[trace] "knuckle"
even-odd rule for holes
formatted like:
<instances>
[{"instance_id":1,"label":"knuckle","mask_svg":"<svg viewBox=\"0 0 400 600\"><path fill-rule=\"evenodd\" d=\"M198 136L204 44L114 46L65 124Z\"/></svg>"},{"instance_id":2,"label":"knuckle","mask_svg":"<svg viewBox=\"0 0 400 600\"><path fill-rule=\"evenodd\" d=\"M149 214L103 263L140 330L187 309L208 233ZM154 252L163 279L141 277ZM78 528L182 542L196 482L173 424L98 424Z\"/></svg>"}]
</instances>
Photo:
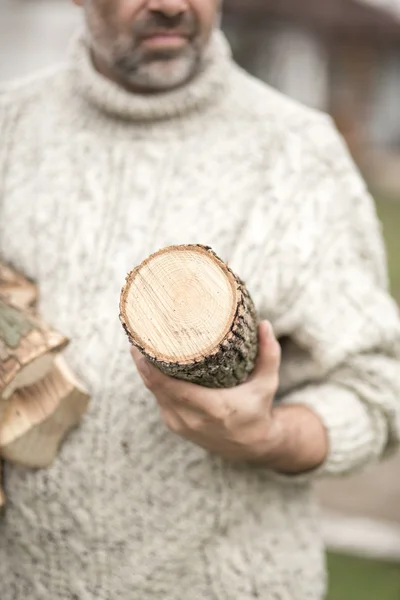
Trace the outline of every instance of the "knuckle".
<instances>
[{"instance_id":1,"label":"knuckle","mask_svg":"<svg viewBox=\"0 0 400 600\"><path fill-rule=\"evenodd\" d=\"M256 404L257 413L258 415L260 411L260 407L264 406L265 399L269 399L270 397L275 395L278 390L279 386L279 377L277 373L267 375L265 378L259 380L256 384L254 389L255 395L259 402L260 403Z\"/></svg>"},{"instance_id":2,"label":"knuckle","mask_svg":"<svg viewBox=\"0 0 400 600\"><path fill-rule=\"evenodd\" d=\"M177 398L182 404L189 405L191 404L191 395L186 391L181 391L179 395L179 398Z\"/></svg>"},{"instance_id":3,"label":"knuckle","mask_svg":"<svg viewBox=\"0 0 400 600\"><path fill-rule=\"evenodd\" d=\"M161 416L164 423L167 428L174 433L179 433L179 423L169 411L164 409L161 409Z\"/></svg>"},{"instance_id":4,"label":"knuckle","mask_svg":"<svg viewBox=\"0 0 400 600\"><path fill-rule=\"evenodd\" d=\"M236 443L238 447L245 448L252 448L256 446L260 442L261 436L265 436L264 428L261 430L258 426L254 424L253 426L237 432L236 439Z\"/></svg>"},{"instance_id":5,"label":"knuckle","mask_svg":"<svg viewBox=\"0 0 400 600\"><path fill-rule=\"evenodd\" d=\"M187 423L188 429L189 429L194 432L198 432L202 430L203 428L204 423L202 418L200 417L194 416L189 419Z\"/></svg>"},{"instance_id":6,"label":"knuckle","mask_svg":"<svg viewBox=\"0 0 400 600\"><path fill-rule=\"evenodd\" d=\"M143 379L144 385L145 383L146 388L154 392L157 389L158 385L157 376L152 373L148 373Z\"/></svg>"},{"instance_id":7,"label":"knuckle","mask_svg":"<svg viewBox=\"0 0 400 600\"><path fill-rule=\"evenodd\" d=\"M232 393L230 390L229 394L229 398L227 395L221 394L215 397L215 401L212 406L210 410L210 417L216 421L223 424L236 412L232 405Z\"/></svg>"},{"instance_id":8,"label":"knuckle","mask_svg":"<svg viewBox=\"0 0 400 600\"><path fill-rule=\"evenodd\" d=\"M155 390L155 387L154 382L151 377L148 377L143 380L146 388L151 391Z\"/></svg>"},{"instance_id":9,"label":"knuckle","mask_svg":"<svg viewBox=\"0 0 400 600\"><path fill-rule=\"evenodd\" d=\"M235 434L233 438L234 445L238 448L246 448L249 444L249 435L247 431L238 430Z\"/></svg>"},{"instance_id":10,"label":"knuckle","mask_svg":"<svg viewBox=\"0 0 400 600\"><path fill-rule=\"evenodd\" d=\"M178 415L178 419L181 424L183 430L187 432L193 431L194 432L199 431L203 426L203 418L199 415L180 408Z\"/></svg>"},{"instance_id":11,"label":"knuckle","mask_svg":"<svg viewBox=\"0 0 400 600\"><path fill-rule=\"evenodd\" d=\"M175 420L171 420L168 426L168 427L171 432L177 434L177 435L181 435L183 433L184 429L180 423Z\"/></svg>"},{"instance_id":12,"label":"knuckle","mask_svg":"<svg viewBox=\"0 0 400 600\"><path fill-rule=\"evenodd\" d=\"M225 405L227 404L216 405L212 410L212 414L211 415L214 420L220 423L225 423L228 419L231 413L230 409Z\"/></svg>"},{"instance_id":13,"label":"knuckle","mask_svg":"<svg viewBox=\"0 0 400 600\"><path fill-rule=\"evenodd\" d=\"M184 429L182 425L175 419L168 419L167 426L170 431L176 434L182 434Z\"/></svg>"}]
</instances>

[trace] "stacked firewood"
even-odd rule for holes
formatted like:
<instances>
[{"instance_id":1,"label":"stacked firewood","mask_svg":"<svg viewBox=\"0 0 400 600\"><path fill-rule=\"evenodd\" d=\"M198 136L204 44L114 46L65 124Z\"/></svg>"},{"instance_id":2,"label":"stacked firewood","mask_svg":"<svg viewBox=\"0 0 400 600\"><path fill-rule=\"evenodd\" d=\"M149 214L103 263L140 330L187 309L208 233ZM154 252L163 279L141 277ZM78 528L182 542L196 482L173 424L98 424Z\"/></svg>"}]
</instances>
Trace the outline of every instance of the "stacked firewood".
<instances>
[{"instance_id":1,"label":"stacked firewood","mask_svg":"<svg viewBox=\"0 0 400 600\"><path fill-rule=\"evenodd\" d=\"M79 423L88 406L89 396L83 385L77 380L62 357L62 353L69 343L68 339L48 325L37 313L38 291L37 286L7 264L0 262L0 459L33 469L45 468L51 465L68 433ZM0 485L0 509L5 502L5 495Z\"/></svg>"}]
</instances>

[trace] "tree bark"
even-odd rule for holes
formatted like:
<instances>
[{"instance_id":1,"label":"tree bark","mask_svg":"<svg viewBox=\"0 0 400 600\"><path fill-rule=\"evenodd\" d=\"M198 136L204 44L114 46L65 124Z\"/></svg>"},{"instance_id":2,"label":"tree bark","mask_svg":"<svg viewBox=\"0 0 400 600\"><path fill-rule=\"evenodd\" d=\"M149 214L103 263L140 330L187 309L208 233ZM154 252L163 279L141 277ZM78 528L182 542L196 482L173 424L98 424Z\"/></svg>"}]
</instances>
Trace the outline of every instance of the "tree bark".
<instances>
[{"instance_id":1,"label":"tree bark","mask_svg":"<svg viewBox=\"0 0 400 600\"><path fill-rule=\"evenodd\" d=\"M152 255L127 275L120 299L120 320L132 344L159 369L167 375L212 388L230 388L244 382L253 370L258 350L258 322L254 304L245 285L232 271L209 247L197 245L183 245L165 248Z\"/></svg>"},{"instance_id":2,"label":"tree bark","mask_svg":"<svg viewBox=\"0 0 400 600\"><path fill-rule=\"evenodd\" d=\"M34 283L5 263L0 261L0 456L10 461L29 468L44 468L52 463L68 433L78 424L88 406L89 396L82 384L75 378L60 354L69 342L66 338L45 324L37 315L38 288ZM0 506L3 497L0 490Z\"/></svg>"},{"instance_id":3,"label":"tree bark","mask_svg":"<svg viewBox=\"0 0 400 600\"><path fill-rule=\"evenodd\" d=\"M62 358L58 357L52 370L44 379L28 387L16 391L12 397L9 405L3 416L0 428L0 455L7 461L30 468L44 468L51 465L68 433L77 426L87 408L89 401L89 395L83 386L73 375Z\"/></svg>"},{"instance_id":4,"label":"tree bark","mask_svg":"<svg viewBox=\"0 0 400 600\"><path fill-rule=\"evenodd\" d=\"M53 363L56 354L62 351L68 343L68 339L48 326L38 317L32 313L20 310L10 303L0 298L0 419L1 417L1 400L7 400L17 388L28 386L43 378L49 371Z\"/></svg>"},{"instance_id":5,"label":"tree bark","mask_svg":"<svg viewBox=\"0 0 400 600\"><path fill-rule=\"evenodd\" d=\"M34 309L37 303L39 294L37 286L30 280L7 264L0 260L0 295L9 303L22 310Z\"/></svg>"}]
</instances>

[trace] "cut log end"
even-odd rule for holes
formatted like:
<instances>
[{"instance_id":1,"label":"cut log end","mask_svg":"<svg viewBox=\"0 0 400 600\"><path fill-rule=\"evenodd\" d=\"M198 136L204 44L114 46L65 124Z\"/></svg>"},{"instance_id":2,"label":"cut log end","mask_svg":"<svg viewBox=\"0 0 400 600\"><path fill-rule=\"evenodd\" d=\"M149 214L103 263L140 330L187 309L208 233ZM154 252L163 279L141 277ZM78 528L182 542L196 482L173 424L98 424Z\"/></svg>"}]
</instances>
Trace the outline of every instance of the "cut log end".
<instances>
[{"instance_id":1,"label":"cut log end","mask_svg":"<svg viewBox=\"0 0 400 600\"><path fill-rule=\"evenodd\" d=\"M30 468L46 468L54 461L62 443L71 429L77 426L88 406L89 396L86 391L73 375L61 357L55 361L54 368L45 378L30 387L19 390L14 394L4 415L0 430L0 453L3 458L11 462Z\"/></svg>"},{"instance_id":2,"label":"cut log end","mask_svg":"<svg viewBox=\"0 0 400 600\"><path fill-rule=\"evenodd\" d=\"M121 308L122 317L135 344L141 347L147 354L165 362L182 364L198 360L216 352L229 331L237 307L238 287L234 277L223 263L216 258L214 254L201 247L185 246L166 249L152 256L130 274L122 299Z\"/></svg>"},{"instance_id":3,"label":"cut log end","mask_svg":"<svg viewBox=\"0 0 400 600\"><path fill-rule=\"evenodd\" d=\"M253 303L244 285L227 266L207 247L197 245L170 246L152 255L129 274L121 294L120 307L121 321L132 343L159 368L169 375L211 387L231 387L245 380L253 368L257 349L257 336L256 315Z\"/></svg>"},{"instance_id":4,"label":"cut log end","mask_svg":"<svg viewBox=\"0 0 400 600\"><path fill-rule=\"evenodd\" d=\"M3 390L2 395L2 400L8 400L17 389L27 387L42 379L44 377L49 373L56 357L55 353L51 352L34 358L31 362L21 366L19 362L15 361L15 374L8 385L7 384Z\"/></svg>"}]
</instances>

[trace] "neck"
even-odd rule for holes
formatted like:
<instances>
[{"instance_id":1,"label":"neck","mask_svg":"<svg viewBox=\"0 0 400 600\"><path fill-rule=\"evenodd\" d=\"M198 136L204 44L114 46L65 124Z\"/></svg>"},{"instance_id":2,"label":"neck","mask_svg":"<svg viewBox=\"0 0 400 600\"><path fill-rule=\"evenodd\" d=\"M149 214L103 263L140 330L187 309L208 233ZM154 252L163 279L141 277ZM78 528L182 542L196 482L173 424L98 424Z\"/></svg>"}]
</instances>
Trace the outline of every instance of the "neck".
<instances>
[{"instance_id":1,"label":"neck","mask_svg":"<svg viewBox=\"0 0 400 600\"><path fill-rule=\"evenodd\" d=\"M219 103L228 90L231 70L231 51L221 31L215 29L204 52L202 61L190 79L176 87L162 90L153 90L143 86L129 85L113 72L91 49L87 37L83 34L77 38L71 49L71 84L77 93L87 102L103 112L120 118L144 122L180 118Z\"/></svg>"}]
</instances>

